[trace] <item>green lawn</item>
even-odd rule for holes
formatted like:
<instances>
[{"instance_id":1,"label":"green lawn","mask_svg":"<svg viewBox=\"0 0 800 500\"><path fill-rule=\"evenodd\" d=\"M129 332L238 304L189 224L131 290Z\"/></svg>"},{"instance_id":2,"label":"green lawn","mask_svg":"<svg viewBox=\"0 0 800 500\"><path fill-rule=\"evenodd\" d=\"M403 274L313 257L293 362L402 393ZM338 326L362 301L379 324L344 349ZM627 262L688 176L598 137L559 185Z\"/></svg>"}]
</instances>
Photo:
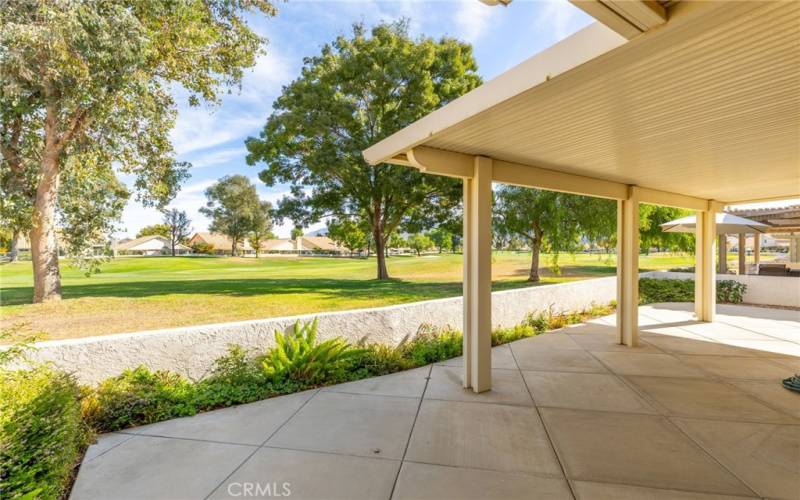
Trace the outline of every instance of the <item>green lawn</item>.
<instances>
[{"instance_id":1,"label":"green lawn","mask_svg":"<svg viewBox=\"0 0 800 500\"><path fill-rule=\"evenodd\" d=\"M461 256L447 254L417 257L399 256L387 259L392 281L374 280L375 259L292 258L276 257L255 259L251 258L179 257L120 258L102 265L102 273L87 277L62 260L63 302L31 305L32 281L30 262L0 265L0 324L3 328L22 323L25 330L43 333L49 339L69 338L198 324L377 306L460 295L461 291ZM560 257L561 273L556 275L546 268L542 270L544 284L611 275L615 272L613 257L582 255ZM530 254L498 253L493 256L493 289L499 290L526 286ZM659 254L640 257L642 271L691 265L693 256ZM541 263L546 266L550 260L544 255Z\"/></svg>"}]
</instances>

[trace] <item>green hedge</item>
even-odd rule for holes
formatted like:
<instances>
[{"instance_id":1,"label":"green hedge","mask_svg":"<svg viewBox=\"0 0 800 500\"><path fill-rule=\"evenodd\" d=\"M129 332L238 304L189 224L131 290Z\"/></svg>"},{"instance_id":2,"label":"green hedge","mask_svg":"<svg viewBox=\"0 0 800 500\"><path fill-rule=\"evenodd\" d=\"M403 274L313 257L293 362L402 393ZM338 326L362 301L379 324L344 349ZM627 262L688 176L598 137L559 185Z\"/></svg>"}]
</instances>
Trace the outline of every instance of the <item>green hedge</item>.
<instances>
[{"instance_id":1,"label":"green hedge","mask_svg":"<svg viewBox=\"0 0 800 500\"><path fill-rule=\"evenodd\" d=\"M80 403L80 389L72 376L42 364L31 370L0 370L0 457L0 496L7 499L20 498L53 499L60 498L71 481L74 469L88 441L89 433L82 419Z\"/></svg>"},{"instance_id":2,"label":"green hedge","mask_svg":"<svg viewBox=\"0 0 800 500\"><path fill-rule=\"evenodd\" d=\"M694 280L642 278L639 281L639 293L640 303L645 304L664 302L694 302ZM718 303L741 303L746 289L746 285L732 280L717 281L716 291Z\"/></svg>"}]
</instances>

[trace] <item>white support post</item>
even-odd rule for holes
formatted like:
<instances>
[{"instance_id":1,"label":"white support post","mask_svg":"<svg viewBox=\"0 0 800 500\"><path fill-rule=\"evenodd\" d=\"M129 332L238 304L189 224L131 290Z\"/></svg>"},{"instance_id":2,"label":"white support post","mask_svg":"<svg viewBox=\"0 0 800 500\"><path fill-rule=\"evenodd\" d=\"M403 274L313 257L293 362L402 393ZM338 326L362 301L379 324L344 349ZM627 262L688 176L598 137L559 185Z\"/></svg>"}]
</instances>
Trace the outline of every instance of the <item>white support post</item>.
<instances>
[{"instance_id":1,"label":"white support post","mask_svg":"<svg viewBox=\"0 0 800 500\"><path fill-rule=\"evenodd\" d=\"M627 200L618 200L617 213L617 324L619 343L633 348L639 344L638 318L638 267L639 245L639 203L635 188L631 187Z\"/></svg>"},{"instance_id":2,"label":"white support post","mask_svg":"<svg viewBox=\"0 0 800 500\"><path fill-rule=\"evenodd\" d=\"M463 270L463 301L463 373L462 382L465 389L470 387L472 378L471 348L473 335L472 314L472 288L474 284L472 272L474 256L473 248L473 241L475 237L472 232L475 216L475 203L473 199L473 177L463 177L463 236L462 240Z\"/></svg>"},{"instance_id":3,"label":"white support post","mask_svg":"<svg viewBox=\"0 0 800 500\"><path fill-rule=\"evenodd\" d=\"M473 177L464 178L464 240L463 244L464 262L463 298L464 310L464 373L463 384L465 388L471 388L476 392L488 391L491 387L491 223L492 201L492 160L484 157L475 157Z\"/></svg>"},{"instance_id":4,"label":"white support post","mask_svg":"<svg viewBox=\"0 0 800 500\"><path fill-rule=\"evenodd\" d=\"M695 313L698 320L708 322L713 321L716 307L716 269L714 261L715 253L714 243L717 239L716 231L715 210L697 211L696 218L696 234L695 281Z\"/></svg>"}]
</instances>

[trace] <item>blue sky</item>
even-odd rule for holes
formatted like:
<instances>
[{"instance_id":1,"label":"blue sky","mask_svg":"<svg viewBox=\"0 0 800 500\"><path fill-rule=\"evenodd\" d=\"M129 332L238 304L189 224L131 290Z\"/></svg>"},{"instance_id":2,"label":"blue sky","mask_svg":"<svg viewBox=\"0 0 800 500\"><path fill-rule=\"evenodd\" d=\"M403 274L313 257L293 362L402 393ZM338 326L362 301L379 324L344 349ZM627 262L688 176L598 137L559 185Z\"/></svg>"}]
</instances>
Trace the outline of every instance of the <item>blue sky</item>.
<instances>
[{"instance_id":1,"label":"blue sky","mask_svg":"<svg viewBox=\"0 0 800 500\"><path fill-rule=\"evenodd\" d=\"M565 0L536 1L530 0L515 0L507 7L488 7L476 0L443 1L397 0L304 1L297 0L278 4L279 14L273 18L253 17L251 25L260 34L268 38L267 53L259 58L257 65L247 72L240 91L225 96L219 106L190 108L178 94L179 112L176 126L171 135L179 160L192 162L191 176L170 206L187 211L197 232L206 230L209 221L197 211L205 203L204 190L221 177L232 174L246 174L257 186L261 197L274 203L289 191L285 186L266 187L257 178L260 167L246 165L244 139L257 135L272 110L272 102L280 93L281 87L299 75L303 57L318 53L322 45L340 34L348 34L354 21L369 25L408 17L413 34L437 37L448 35L472 43L480 74L487 80L589 24L593 20ZM133 237L140 228L160 221L160 215L155 209L146 209L131 199L124 213L118 235ZM280 237L289 236L290 224L275 227Z\"/></svg>"}]
</instances>

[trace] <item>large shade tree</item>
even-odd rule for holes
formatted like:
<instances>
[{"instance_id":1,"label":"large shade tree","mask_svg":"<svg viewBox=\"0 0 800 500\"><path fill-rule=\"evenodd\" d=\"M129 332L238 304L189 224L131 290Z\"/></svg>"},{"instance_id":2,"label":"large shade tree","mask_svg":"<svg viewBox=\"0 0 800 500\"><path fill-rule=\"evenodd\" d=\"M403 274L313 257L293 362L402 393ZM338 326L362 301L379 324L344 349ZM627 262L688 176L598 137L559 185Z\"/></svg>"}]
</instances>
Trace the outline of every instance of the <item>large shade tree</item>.
<instances>
[{"instance_id":1,"label":"large shade tree","mask_svg":"<svg viewBox=\"0 0 800 500\"><path fill-rule=\"evenodd\" d=\"M352 256L355 253L360 252L366 248L369 240L367 232L365 232L363 225L356 220L349 218L338 220L333 220L328 223L328 235L333 241L347 249Z\"/></svg>"},{"instance_id":2,"label":"large shade tree","mask_svg":"<svg viewBox=\"0 0 800 500\"><path fill-rule=\"evenodd\" d=\"M643 253L648 254L652 248L664 250L683 252L695 251L695 238L693 233L682 233L666 232L661 229L661 224L694 214L689 210L678 208L645 204L640 204L640 246Z\"/></svg>"},{"instance_id":3,"label":"large shade tree","mask_svg":"<svg viewBox=\"0 0 800 500\"><path fill-rule=\"evenodd\" d=\"M254 211L252 227L248 235L249 241L254 250L256 259L260 256L262 246L268 240L276 237L272 231L273 223L270 213L272 208L270 202L260 202L260 208Z\"/></svg>"},{"instance_id":4,"label":"large shade tree","mask_svg":"<svg viewBox=\"0 0 800 500\"><path fill-rule=\"evenodd\" d=\"M259 178L267 184L286 183L291 184L291 195L280 201L277 214L304 225L329 217L340 219L360 218L369 229L375 245L378 279L388 279L384 249L390 236L414 209L421 206L436 207L456 203L461 193L460 182L445 177L424 176L414 169L386 164L370 165L363 160L362 150L479 85L480 81L470 45L451 39L411 38L406 22L377 25L369 31L362 25L355 25L351 37L341 36L323 47L320 55L305 58L301 76L285 87L259 137L247 139L248 164L267 163Z\"/></svg>"},{"instance_id":5,"label":"large shade tree","mask_svg":"<svg viewBox=\"0 0 800 500\"><path fill-rule=\"evenodd\" d=\"M264 234L270 229L272 224L269 215L271 208L269 202L261 201L255 187L245 175L230 175L222 178L206 190L207 204L199 211L212 219L209 230L227 235L231 241L231 256L237 255L239 246L254 230Z\"/></svg>"},{"instance_id":6,"label":"large shade tree","mask_svg":"<svg viewBox=\"0 0 800 500\"><path fill-rule=\"evenodd\" d=\"M183 87L191 104L217 101L221 88L239 84L244 68L254 65L263 40L247 26L243 16L249 9L272 15L275 8L266 0L179 0L167 2L143 0L21 0L3 3L0 13L0 120L0 143L3 197L14 196L14 204L30 212L30 235L34 276L34 302L61 298L56 233L59 211L84 231L76 231L73 244L85 243L89 218L63 204L69 195L77 204L87 193L94 196L95 214L112 215L122 193L116 182L115 169L133 176L139 200L148 205L163 207L174 195L185 174L186 165L175 161L168 134L175 121L175 104L170 89ZM75 186L67 196L62 188L74 165L73 180L88 189L82 194ZM88 163L90 168L77 168Z\"/></svg>"},{"instance_id":7,"label":"large shade tree","mask_svg":"<svg viewBox=\"0 0 800 500\"><path fill-rule=\"evenodd\" d=\"M532 253L528 281L535 282L540 281L539 268L540 252L546 251L557 255L561 252L571 252L578 249L582 237L591 234L598 238L611 226L611 221L615 221L615 211L616 205L614 201L544 190L512 186L500 186L495 193L494 218L493 224L495 232L508 238L518 237L527 243Z\"/></svg>"}]
</instances>

